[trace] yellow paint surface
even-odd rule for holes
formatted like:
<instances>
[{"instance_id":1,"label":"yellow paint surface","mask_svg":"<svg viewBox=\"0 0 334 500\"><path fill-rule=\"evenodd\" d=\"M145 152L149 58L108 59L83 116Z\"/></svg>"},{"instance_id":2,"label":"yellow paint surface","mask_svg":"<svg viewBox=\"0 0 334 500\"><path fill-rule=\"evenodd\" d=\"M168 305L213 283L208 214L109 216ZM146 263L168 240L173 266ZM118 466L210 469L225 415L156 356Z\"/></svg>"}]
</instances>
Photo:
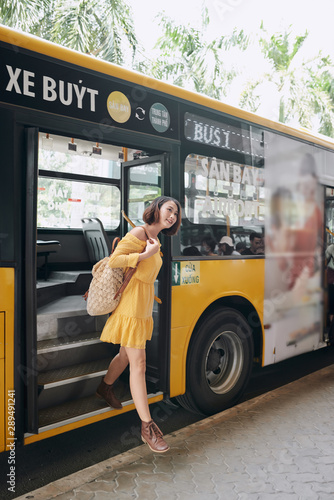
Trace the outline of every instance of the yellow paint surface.
<instances>
[{"instance_id":1,"label":"yellow paint surface","mask_svg":"<svg viewBox=\"0 0 334 500\"><path fill-rule=\"evenodd\" d=\"M211 304L222 297L233 296L241 296L250 302L256 310L262 323L263 315L264 283L264 259L237 259L233 260L209 260L200 262L200 270L196 269L200 274L199 283L172 286L171 346L170 396L173 397L184 393L186 386L186 363L188 347L194 327L202 314Z\"/></svg>"},{"instance_id":2,"label":"yellow paint surface","mask_svg":"<svg viewBox=\"0 0 334 500\"><path fill-rule=\"evenodd\" d=\"M8 418L11 414L8 410L8 393L14 389L14 300L15 274L13 268L1 268L0 273L0 366L0 452L5 449L9 449L8 445L11 437L8 422Z\"/></svg>"}]
</instances>

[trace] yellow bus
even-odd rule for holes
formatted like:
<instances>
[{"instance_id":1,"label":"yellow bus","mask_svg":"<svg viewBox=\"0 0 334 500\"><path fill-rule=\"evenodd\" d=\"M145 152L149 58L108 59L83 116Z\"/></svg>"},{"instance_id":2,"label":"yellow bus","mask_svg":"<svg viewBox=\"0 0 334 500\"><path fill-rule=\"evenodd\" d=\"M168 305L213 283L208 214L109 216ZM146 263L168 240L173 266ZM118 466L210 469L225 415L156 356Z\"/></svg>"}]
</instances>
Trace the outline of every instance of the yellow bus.
<instances>
[{"instance_id":1,"label":"yellow bus","mask_svg":"<svg viewBox=\"0 0 334 500\"><path fill-rule=\"evenodd\" d=\"M149 403L176 397L185 408L209 415L236 404L245 390L254 363L265 366L330 344L330 286L325 275L325 251L332 241L334 197L334 143L329 139L279 124L201 96L2 26L0 30L0 132L1 162L0 205L0 450L12 449L13 441L27 444L133 410L126 375L117 382L117 392L123 403L123 410L111 409L95 397L95 390L116 348L98 340L107 317L88 317L83 296L90 283L93 263L107 254L114 236L123 236L129 227L120 210L138 225L145 205L161 194L176 197L182 204L182 225L179 234L171 239L162 236L163 266L156 282L156 294L163 302L154 306L154 334L147 348L147 382Z\"/></svg>"}]
</instances>

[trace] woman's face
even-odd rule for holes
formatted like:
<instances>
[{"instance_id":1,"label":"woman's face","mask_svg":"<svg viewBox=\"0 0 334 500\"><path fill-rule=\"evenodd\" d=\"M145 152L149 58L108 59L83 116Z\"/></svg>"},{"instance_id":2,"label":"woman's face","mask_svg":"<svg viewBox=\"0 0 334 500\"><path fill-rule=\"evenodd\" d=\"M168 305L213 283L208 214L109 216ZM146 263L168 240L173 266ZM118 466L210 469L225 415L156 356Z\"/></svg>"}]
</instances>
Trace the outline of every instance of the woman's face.
<instances>
[{"instance_id":1,"label":"woman's face","mask_svg":"<svg viewBox=\"0 0 334 500\"><path fill-rule=\"evenodd\" d=\"M164 227L165 228L171 228L176 222L178 218L178 213L179 211L177 205L172 201L167 201L161 206L160 210L160 214L159 223L161 223Z\"/></svg>"}]
</instances>

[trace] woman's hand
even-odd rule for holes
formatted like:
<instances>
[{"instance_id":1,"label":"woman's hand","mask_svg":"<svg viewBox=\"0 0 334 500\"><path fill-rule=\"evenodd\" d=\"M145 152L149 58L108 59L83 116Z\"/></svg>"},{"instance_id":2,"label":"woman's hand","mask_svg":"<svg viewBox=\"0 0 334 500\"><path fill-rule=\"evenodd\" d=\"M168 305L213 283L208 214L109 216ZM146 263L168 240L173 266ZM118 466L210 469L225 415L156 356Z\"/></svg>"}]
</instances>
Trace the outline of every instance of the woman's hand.
<instances>
[{"instance_id":1,"label":"woman's hand","mask_svg":"<svg viewBox=\"0 0 334 500\"><path fill-rule=\"evenodd\" d=\"M151 238L150 237L147 241L145 250L139 256L138 262L139 261L141 261L150 257L159 251L160 247L158 241Z\"/></svg>"}]
</instances>

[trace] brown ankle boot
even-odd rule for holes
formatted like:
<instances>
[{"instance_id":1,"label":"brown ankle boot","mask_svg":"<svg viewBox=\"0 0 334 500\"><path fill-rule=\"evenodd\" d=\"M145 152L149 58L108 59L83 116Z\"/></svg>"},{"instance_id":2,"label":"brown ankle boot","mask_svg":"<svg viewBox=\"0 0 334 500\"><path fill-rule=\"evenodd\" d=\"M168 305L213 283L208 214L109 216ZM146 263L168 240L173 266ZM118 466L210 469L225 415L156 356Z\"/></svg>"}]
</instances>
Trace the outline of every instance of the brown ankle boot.
<instances>
[{"instance_id":1,"label":"brown ankle boot","mask_svg":"<svg viewBox=\"0 0 334 500\"><path fill-rule=\"evenodd\" d=\"M141 435L143 442L148 444L149 448L154 452L162 453L168 451L169 447L165 441L164 441L162 432L152 419L151 421L147 422L142 421L141 431Z\"/></svg>"},{"instance_id":2,"label":"brown ankle boot","mask_svg":"<svg viewBox=\"0 0 334 500\"><path fill-rule=\"evenodd\" d=\"M105 383L104 381L104 377L102 377L102 379L97 389L96 394L98 397L102 398L107 402L109 406L113 407L115 409L121 409L122 405L115 395L113 389L113 384L111 385Z\"/></svg>"}]
</instances>

